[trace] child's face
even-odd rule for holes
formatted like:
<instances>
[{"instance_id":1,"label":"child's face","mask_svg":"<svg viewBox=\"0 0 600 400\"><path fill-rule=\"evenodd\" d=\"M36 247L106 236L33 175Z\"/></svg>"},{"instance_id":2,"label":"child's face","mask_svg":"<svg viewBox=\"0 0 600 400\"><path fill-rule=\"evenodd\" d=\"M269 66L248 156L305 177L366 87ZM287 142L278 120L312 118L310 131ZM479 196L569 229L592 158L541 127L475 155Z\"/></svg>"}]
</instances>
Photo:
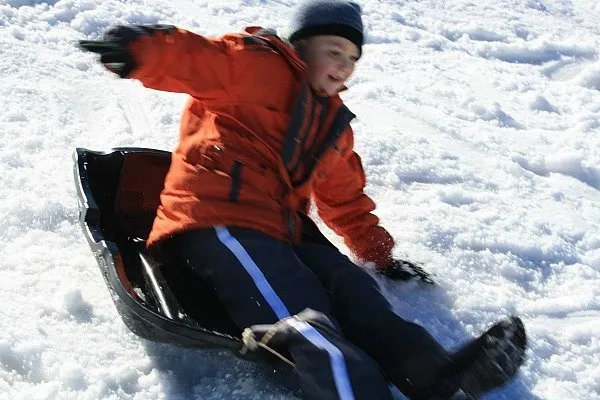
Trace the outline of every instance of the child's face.
<instances>
[{"instance_id":1,"label":"child's face","mask_svg":"<svg viewBox=\"0 0 600 400\"><path fill-rule=\"evenodd\" d=\"M343 88L346 81L354 71L355 65L360 56L359 48L349 40L339 36L329 35L320 35L308 38L303 50L303 57L308 66L309 74L309 81L313 90L318 94L324 96L334 96Z\"/></svg>"}]
</instances>

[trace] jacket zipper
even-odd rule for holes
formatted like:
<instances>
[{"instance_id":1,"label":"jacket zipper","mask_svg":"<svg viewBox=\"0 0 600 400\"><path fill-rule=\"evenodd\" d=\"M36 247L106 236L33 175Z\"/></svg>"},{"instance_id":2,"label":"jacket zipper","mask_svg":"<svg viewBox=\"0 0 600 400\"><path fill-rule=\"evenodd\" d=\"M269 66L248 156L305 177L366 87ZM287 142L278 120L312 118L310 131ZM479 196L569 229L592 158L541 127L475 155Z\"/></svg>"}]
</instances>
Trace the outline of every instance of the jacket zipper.
<instances>
[{"instance_id":1,"label":"jacket zipper","mask_svg":"<svg viewBox=\"0 0 600 400\"><path fill-rule=\"evenodd\" d=\"M286 208L286 214L288 234L288 238L293 244L296 240L296 227L297 225L294 213L295 212L288 208Z\"/></svg>"}]
</instances>

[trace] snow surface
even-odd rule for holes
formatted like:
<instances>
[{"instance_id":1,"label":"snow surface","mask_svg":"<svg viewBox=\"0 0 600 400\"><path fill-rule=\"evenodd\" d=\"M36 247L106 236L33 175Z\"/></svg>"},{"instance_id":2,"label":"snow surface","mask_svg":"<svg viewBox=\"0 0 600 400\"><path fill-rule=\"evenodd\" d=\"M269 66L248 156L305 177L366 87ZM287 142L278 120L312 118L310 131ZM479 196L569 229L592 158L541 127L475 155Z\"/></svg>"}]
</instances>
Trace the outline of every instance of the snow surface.
<instances>
[{"instance_id":1,"label":"snow surface","mask_svg":"<svg viewBox=\"0 0 600 400\"><path fill-rule=\"evenodd\" d=\"M439 289L420 288L418 284L381 283L400 315L423 324L446 346L453 349L506 314L522 315L528 329L531 349L521 375L507 387L486 397L490 399L600 399L600 60L600 4L595 0L364 0L368 44L345 98L359 118L354 125L368 180L368 192L376 200L382 223L397 238L396 256L423 262L441 284ZM258 23L285 32L285 23L296 0L48 0L0 0L0 305L0 399L293 399L298 394L277 384L266 366L242 361L225 351L195 351L148 343L128 332L119 318L80 227L72 171L72 152L77 146L103 151L120 145L172 149L176 142L179 114L186 96L148 91L135 82L118 80L74 46L76 40L97 38L113 23L174 24L212 37Z\"/></svg>"}]
</instances>

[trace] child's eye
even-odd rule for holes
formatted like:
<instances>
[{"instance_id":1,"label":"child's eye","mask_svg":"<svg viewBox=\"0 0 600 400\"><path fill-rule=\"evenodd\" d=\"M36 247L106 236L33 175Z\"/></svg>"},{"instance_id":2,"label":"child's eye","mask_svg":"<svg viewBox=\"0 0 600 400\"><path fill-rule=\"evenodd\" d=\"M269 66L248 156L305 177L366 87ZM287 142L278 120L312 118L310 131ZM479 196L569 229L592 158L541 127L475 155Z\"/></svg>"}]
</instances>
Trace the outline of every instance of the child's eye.
<instances>
[{"instance_id":1,"label":"child's eye","mask_svg":"<svg viewBox=\"0 0 600 400\"><path fill-rule=\"evenodd\" d=\"M328 53L332 58L337 58L341 56L341 52L336 50L329 50Z\"/></svg>"}]
</instances>

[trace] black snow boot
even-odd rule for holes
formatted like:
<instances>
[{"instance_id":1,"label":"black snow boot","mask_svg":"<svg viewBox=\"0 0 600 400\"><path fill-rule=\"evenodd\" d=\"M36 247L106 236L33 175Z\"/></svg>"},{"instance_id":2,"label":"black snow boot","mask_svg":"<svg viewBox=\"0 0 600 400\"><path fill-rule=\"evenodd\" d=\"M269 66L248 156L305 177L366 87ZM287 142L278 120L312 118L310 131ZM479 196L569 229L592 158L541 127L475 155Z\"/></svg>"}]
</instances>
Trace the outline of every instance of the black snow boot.
<instances>
[{"instance_id":1,"label":"black snow boot","mask_svg":"<svg viewBox=\"0 0 600 400\"><path fill-rule=\"evenodd\" d=\"M449 360L439 369L437 383L433 385L414 392L409 397L413 400L472 399L478 399L488 392L505 384L517 373L525 358L526 344L526 335L524 326L520 318L512 316L497 323L478 338L470 342L456 352L449 355Z\"/></svg>"},{"instance_id":2,"label":"black snow boot","mask_svg":"<svg viewBox=\"0 0 600 400\"><path fill-rule=\"evenodd\" d=\"M469 399L478 399L486 393L507 383L517 372L524 361L527 343L525 328L520 318L512 316L497 323L478 338L465 346L452 355L448 373L452 374L459 387Z\"/></svg>"}]
</instances>

